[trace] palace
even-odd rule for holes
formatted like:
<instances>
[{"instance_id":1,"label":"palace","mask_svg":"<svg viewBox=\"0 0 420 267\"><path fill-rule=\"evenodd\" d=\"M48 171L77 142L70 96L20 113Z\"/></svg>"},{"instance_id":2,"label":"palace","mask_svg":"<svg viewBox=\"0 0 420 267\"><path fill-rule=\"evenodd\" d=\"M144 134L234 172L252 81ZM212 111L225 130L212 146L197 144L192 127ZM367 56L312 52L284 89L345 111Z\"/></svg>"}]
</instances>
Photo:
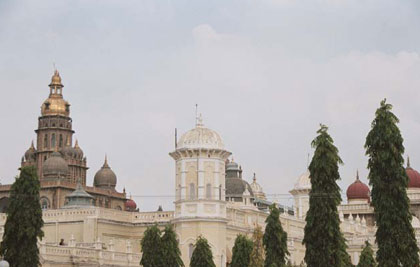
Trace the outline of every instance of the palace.
<instances>
[{"instance_id":1,"label":"palace","mask_svg":"<svg viewBox=\"0 0 420 267\"><path fill-rule=\"evenodd\" d=\"M182 135L176 142L175 150L168 153L175 160L175 170L173 178L175 199L173 211L140 212L135 201L126 197L125 189L122 193L116 191L117 176L110 167L106 157L102 168L95 173L93 186L86 185L87 160L77 141L73 142L72 120L70 116L70 104L63 99L63 85L59 74L56 70L50 83L49 97L43 102L36 132L36 146L33 142L22 158L21 166L36 166L41 185L40 198L43 214L45 237L39 241L41 266L138 266L141 258L140 242L147 227L156 224L161 227L169 223L174 225L185 266L189 266L195 240L200 234L209 241L217 267L227 266L231 260L234 241L238 234L251 235L257 224L265 228L265 220L268 214L267 208L271 203L254 175L249 183L242 176L242 167L231 158L231 152L227 150L221 136L216 132L204 126L202 119L198 117L195 127ZM339 206L341 225L353 263L357 264L365 239L374 244L376 228L370 198L370 188L362 182L357 173L355 182L347 188L347 203ZM284 229L288 234L289 261L298 266L304 260L305 248L302 244L306 214L309 208L310 175L307 171L299 177L290 192L294 200L293 207L278 206L282 212L280 219ZM413 217L412 223L418 240L420 240L420 175L408 162L406 172L410 180L408 191ZM5 210L9 203L10 185L0 185L0 224L0 234L4 232L6 217Z\"/></svg>"}]
</instances>

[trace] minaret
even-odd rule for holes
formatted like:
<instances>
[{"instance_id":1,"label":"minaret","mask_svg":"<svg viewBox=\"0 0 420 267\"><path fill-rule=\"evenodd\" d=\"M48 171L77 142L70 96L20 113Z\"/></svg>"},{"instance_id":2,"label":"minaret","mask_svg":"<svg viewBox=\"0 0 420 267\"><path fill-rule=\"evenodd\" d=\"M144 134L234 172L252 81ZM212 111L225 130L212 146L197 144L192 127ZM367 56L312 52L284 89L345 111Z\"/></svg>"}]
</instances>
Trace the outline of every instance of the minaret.
<instances>
[{"instance_id":1,"label":"minaret","mask_svg":"<svg viewBox=\"0 0 420 267\"><path fill-rule=\"evenodd\" d=\"M226 150L219 134L212 130L204 127L201 117L198 117L196 121L196 127L183 135L177 143L175 151L170 153L171 157L175 160L175 192L176 196L175 203L175 218L174 220L176 231L181 239L179 243L183 261L187 267L190 262L193 246L197 237L201 235L207 239L211 245L215 263L217 267L226 266L226 227L227 223L226 210L225 187L225 162L231 153Z\"/></svg>"}]
</instances>

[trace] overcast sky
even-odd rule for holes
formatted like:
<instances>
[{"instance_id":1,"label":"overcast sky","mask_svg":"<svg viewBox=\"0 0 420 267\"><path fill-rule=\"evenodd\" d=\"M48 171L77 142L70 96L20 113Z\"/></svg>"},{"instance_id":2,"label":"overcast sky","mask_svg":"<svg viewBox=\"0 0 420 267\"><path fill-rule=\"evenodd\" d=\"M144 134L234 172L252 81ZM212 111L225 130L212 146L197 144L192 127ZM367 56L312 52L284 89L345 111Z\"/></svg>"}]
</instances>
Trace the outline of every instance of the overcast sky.
<instances>
[{"instance_id":1,"label":"overcast sky","mask_svg":"<svg viewBox=\"0 0 420 267\"><path fill-rule=\"evenodd\" d=\"M174 127L181 134L194 127L195 103L199 105L206 126L219 132L228 148L244 169L244 177L250 181L253 171L257 173L258 181L268 194L286 194L292 187L298 176L306 170L311 141L315 136L320 122L328 125L344 163L340 169L343 194L359 168L362 181L367 182L367 160L363 145L376 109L383 98L394 105L394 112L399 118L405 146L414 168L420 169L420 2L416 0L253 0L221 1L149 0L60 0L24 1L2 0L0 4L0 177L3 184L13 182L21 157L34 138L41 104L48 96L48 87L55 63L63 79L65 99L70 102L75 135L88 160L88 183L92 184L94 175L103 163L105 152L118 178L118 190L124 188L133 195L141 210L154 210L162 203L164 210L173 210L174 180L174 163L168 153L174 149ZM282 195L280 202L292 205L290 198Z\"/></svg>"}]
</instances>

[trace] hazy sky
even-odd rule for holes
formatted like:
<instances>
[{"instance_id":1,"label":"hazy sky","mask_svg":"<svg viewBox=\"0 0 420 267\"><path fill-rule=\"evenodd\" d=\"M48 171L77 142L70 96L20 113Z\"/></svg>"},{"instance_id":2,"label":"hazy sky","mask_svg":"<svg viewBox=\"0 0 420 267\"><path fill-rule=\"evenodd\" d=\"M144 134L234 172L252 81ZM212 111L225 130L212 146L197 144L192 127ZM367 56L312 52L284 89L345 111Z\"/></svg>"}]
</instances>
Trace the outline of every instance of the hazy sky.
<instances>
[{"instance_id":1,"label":"hazy sky","mask_svg":"<svg viewBox=\"0 0 420 267\"><path fill-rule=\"evenodd\" d=\"M291 189L298 176L306 170L308 153L313 153L310 144L321 122L328 125L345 164L340 168L343 192L355 178L356 169L360 169L361 179L366 182L367 162L363 145L380 100L386 97L394 106L394 111L399 118L405 146L414 168L420 168L420 2L416 0L222 0L218 1L152 0L60 0L24 1L2 0L0 4L0 171L1 183L11 183L17 172L21 157L34 137L41 104L48 96L48 87L55 63L63 79L65 99L71 103L71 113L77 138L88 159L88 183L92 185L94 173L102 166L105 152L118 178L118 189L132 193L141 210L154 210L162 203L165 210L173 209L174 181L174 162L167 153L174 149L174 127L180 135L194 126L194 104L198 103L206 126L219 132L228 148L244 169L244 177L251 181L253 171L257 173L258 181L268 194L285 194ZM282 196L281 202L291 204L290 198Z\"/></svg>"}]
</instances>

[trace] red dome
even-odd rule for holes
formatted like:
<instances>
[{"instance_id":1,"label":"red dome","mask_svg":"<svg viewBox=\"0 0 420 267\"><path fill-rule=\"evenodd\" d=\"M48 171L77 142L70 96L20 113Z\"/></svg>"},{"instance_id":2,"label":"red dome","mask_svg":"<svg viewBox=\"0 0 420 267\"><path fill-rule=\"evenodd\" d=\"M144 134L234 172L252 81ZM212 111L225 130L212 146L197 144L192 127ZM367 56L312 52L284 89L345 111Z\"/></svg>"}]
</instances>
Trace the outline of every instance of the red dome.
<instances>
[{"instance_id":1,"label":"red dome","mask_svg":"<svg viewBox=\"0 0 420 267\"><path fill-rule=\"evenodd\" d=\"M406 170L407 176L409 177L409 181L408 186L410 188L420 188L420 173L412 168L411 167L407 167Z\"/></svg>"},{"instance_id":2,"label":"red dome","mask_svg":"<svg viewBox=\"0 0 420 267\"><path fill-rule=\"evenodd\" d=\"M127 210L136 210L137 206L134 200L130 199L129 199L125 202L125 206Z\"/></svg>"},{"instance_id":3,"label":"red dome","mask_svg":"<svg viewBox=\"0 0 420 267\"><path fill-rule=\"evenodd\" d=\"M370 190L368 186L359 180L358 176L356 180L356 181L349 186L346 193L347 194L347 198L348 200L357 199L363 199L370 200Z\"/></svg>"}]
</instances>

